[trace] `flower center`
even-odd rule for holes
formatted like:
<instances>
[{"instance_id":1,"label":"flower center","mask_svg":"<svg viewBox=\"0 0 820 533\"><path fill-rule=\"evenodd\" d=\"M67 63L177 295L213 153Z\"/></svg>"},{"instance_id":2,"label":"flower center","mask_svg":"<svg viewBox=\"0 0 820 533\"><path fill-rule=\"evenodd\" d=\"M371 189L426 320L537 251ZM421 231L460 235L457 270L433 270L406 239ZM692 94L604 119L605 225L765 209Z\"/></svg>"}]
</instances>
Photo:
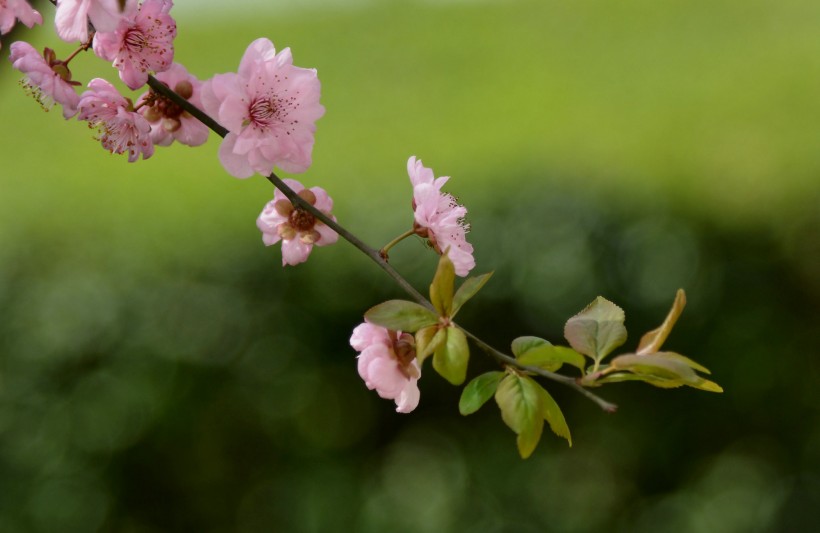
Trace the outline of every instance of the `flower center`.
<instances>
[{"instance_id":1,"label":"flower center","mask_svg":"<svg viewBox=\"0 0 820 533\"><path fill-rule=\"evenodd\" d=\"M298 207L297 207L289 214L288 221L289 225L294 229L300 232L306 232L312 229L315 225L316 219L312 214Z\"/></svg>"},{"instance_id":2,"label":"flower center","mask_svg":"<svg viewBox=\"0 0 820 533\"><path fill-rule=\"evenodd\" d=\"M269 98L264 97L255 99L250 106L249 111L250 120L255 124L264 127L269 125L277 112L277 108Z\"/></svg>"},{"instance_id":3,"label":"flower center","mask_svg":"<svg viewBox=\"0 0 820 533\"><path fill-rule=\"evenodd\" d=\"M132 52L139 52L149 45L148 39L139 28L130 28L127 32L124 41L125 46Z\"/></svg>"}]
</instances>

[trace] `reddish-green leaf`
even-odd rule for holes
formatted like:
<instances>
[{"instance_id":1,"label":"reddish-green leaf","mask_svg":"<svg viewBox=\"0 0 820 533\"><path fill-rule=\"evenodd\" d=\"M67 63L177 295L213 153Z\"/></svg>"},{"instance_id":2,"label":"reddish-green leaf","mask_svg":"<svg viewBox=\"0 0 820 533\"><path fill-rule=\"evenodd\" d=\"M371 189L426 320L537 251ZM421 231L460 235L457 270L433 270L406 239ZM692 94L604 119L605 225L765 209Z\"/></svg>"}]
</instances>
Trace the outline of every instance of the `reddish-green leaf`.
<instances>
[{"instance_id":1,"label":"reddish-green leaf","mask_svg":"<svg viewBox=\"0 0 820 533\"><path fill-rule=\"evenodd\" d=\"M582 311L568 320L563 333L573 349L582 354L586 355L599 362L613 350L624 343L627 337L627 332L624 326L625 316L623 310L613 303L600 296Z\"/></svg>"},{"instance_id":2,"label":"reddish-green leaf","mask_svg":"<svg viewBox=\"0 0 820 533\"><path fill-rule=\"evenodd\" d=\"M504 372L498 371L493 371L479 375L468 383L463 390L459 403L459 410L462 415L468 415L475 412L494 395L501 380L504 376Z\"/></svg>"},{"instance_id":3,"label":"reddish-green leaf","mask_svg":"<svg viewBox=\"0 0 820 533\"><path fill-rule=\"evenodd\" d=\"M491 277L493 273L493 272L467 278L462 284L456 292L453 301L451 314L449 316L454 317L463 305L477 293Z\"/></svg>"},{"instance_id":4,"label":"reddish-green leaf","mask_svg":"<svg viewBox=\"0 0 820 533\"><path fill-rule=\"evenodd\" d=\"M469 358L469 349L466 337L462 331L453 325L445 329L446 333L446 339L438 345L433 355L433 368L443 377L453 385L459 385L463 383L466 378L466 374Z\"/></svg>"},{"instance_id":5,"label":"reddish-green leaf","mask_svg":"<svg viewBox=\"0 0 820 533\"><path fill-rule=\"evenodd\" d=\"M686 297L683 289L678 289L673 305L663 323L657 328L645 334L641 339L638 346L637 353L643 355L658 352L671 331L682 312L686 304Z\"/></svg>"},{"instance_id":6,"label":"reddish-green leaf","mask_svg":"<svg viewBox=\"0 0 820 533\"><path fill-rule=\"evenodd\" d=\"M390 300L372 307L365 314L365 318L372 323L393 330L400 330L404 332L415 332L427 326L433 325L438 322L438 316L428 309L416 303L402 300Z\"/></svg>"},{"instance_id":7,"label":"reddish-green leaf","mask_svg":"<svg viewBox=\"0 0 820 533\"><path fill-rule=\"evenodd\" d=\"M451 316L453 304L454 282L455 276L453 264L445 252L441 257L439 261L437 270L430 288L430 296L431 302L441 316Z\"/></svg>"}]
</instances>

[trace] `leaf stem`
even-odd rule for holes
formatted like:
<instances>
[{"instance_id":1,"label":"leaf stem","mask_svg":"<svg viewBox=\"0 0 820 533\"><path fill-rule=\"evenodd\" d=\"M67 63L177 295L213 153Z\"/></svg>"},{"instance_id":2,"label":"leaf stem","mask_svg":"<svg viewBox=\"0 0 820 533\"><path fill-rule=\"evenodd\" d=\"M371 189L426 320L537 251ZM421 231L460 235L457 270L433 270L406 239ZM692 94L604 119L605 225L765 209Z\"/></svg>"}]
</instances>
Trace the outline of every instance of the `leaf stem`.
<instances>
[{"instance_id":1,"label":"leaf stem","mask_svg":"<svg viewBox=\"0 0 820 533\"><path fill-rule=\"evenodd\" d=\"M308 211L372 260L383 270L408 294L419 304L435 312L434 306L388 263L378 250L371 247L303 199L285 184L273 171L267 179L293 203ZM606 401L582 386L574 378L551 372L535 367L521 364L512 357L494 348L470 332L459 326L466 336L491 356L503 364L519 368L565 385L579 392L599 405L604 411L614 412L618 406ZM171 100L223 138L229 131L157 79L149 75L148 84L154 91L163 95ZM406 234L399 237L395 242L412 234L412 230ZM387 246L393 246L392 242Z\"/></svg>"}]
</instances>

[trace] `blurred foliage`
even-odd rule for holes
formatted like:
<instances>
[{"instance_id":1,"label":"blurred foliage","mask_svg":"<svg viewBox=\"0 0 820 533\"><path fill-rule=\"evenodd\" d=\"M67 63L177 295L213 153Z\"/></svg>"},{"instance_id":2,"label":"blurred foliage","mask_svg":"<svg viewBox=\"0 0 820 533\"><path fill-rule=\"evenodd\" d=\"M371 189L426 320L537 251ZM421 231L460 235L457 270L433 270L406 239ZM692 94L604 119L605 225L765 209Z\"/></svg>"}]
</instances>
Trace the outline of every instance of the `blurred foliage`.
<instances>
[{"instance_id":1,"label":"blurred foliage","mask_svg":"<svg viewBox=\"0 0 820 533\"><path fill-rule=\"evenodd\" d=\"M597 390L621 409L609 416L571 391L547 383L572 429L574 447L547 438L527 462L521 461L492 404L467 418L458 415L459 390L426 370L419 410L402 416L362 385L347 338L368 307L401 295L385 276L344 244L317 251L305 266L281 269L279 250L263 248L253 220L272 193L267 182L232 180L217 165L215 139L199 151L174 146L137 165L104 153L83 125L43 112L20 92L5 61L0 74L0 151L0 531L514 531L807 531L820 501L820 414L817 407L820 234L817 128L820 123L818 3L810 0L585 2L374 2L250 12L209 19L179 1L177 58L202 77L235 69L247 43L262 34L294 50L296 65L318 67L328 114L319 123L314 167L299 180L329 189L341 221L374 245L386 242L411 222L405 159L414 152L439 174L454 175L447 188L469 207L479 272L494 270L495 276L459 314L459 321L500 348L522 334L560 342L564 321L600 293L625 309L630 332L656 328L678 286L687 288L688 308L665 345L709 367L727 392L721 396L626 383ZM391 261L421 289L428 285L436 260L421 244L409 242L392 252ZM78 63L77 79L113 73L89 57ZM468 378L498 368L476 350ZM47 25L25 34L39 46L56 44Z\"/></svg>"}]
</instances>

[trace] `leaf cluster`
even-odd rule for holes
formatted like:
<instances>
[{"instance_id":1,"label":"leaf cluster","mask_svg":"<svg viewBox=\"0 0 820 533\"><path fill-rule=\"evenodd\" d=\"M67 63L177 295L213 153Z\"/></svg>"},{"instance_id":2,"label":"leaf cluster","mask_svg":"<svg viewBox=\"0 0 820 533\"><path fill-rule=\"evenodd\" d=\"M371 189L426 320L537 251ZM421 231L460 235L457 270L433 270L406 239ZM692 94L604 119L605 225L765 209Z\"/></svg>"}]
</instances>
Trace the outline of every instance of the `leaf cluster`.
<instances>
[{"instance_id":1,"label":"leaf cluster","mask_svg":"<svg viewBox=\"0 0 820 533\"><path fill-rule=\"evenodd\" d=\"M671 309L661 326L643 335L635 352L618 355L605 364L605 359L626 341L625 314L621 308L600 296L566 322L563 334L570 346L557 346L540 337L524 336L512 340L510 357L485 346L502 364L504 370L487 372L472 379L464 388L459 403L461 415L472 414L494 397L503 421L517 436L517 447L522 458L530 457L539 442L546 422L554 433L572 443L569 427L556 401L535 378L541 376L556 378L579 387L596 387L609 383L628 381L641 381L662 388L686 386L713 392L723 392L719 385L702 377L698 372L709 374L708 369L681 354L660 350L685 306L685 292L679 289ZM466 333L452 321L462 306L478 292L489 279L492 273L469 278L456 290L453 264L444 254L429 289L430 307L404 300L390 300L372 308L364 315L368 321L392 330L414 333L419 365L432 356L433 369L453 385L461 385L466 379L470 353ZM557 374L566 364L580 374L575 378Z\"/></svg>"}]
</instances>

